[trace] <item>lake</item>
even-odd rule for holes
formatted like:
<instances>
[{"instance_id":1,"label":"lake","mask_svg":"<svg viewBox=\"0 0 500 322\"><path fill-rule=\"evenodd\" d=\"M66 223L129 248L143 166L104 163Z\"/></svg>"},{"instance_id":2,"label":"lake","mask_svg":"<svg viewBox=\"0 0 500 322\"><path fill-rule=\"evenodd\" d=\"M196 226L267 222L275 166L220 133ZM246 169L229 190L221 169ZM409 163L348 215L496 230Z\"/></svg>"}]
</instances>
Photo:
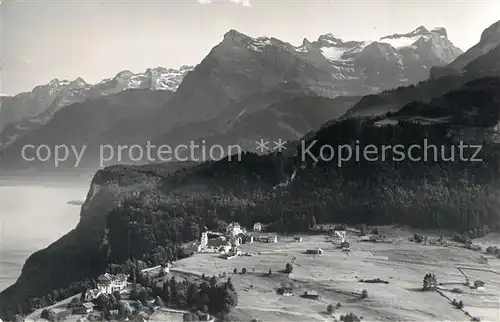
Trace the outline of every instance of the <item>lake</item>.
<instances>
[{"instance_id":1,"label":"lake","mask_svg":"<svg viewBox=\"0 0 500 322\"><path fill-rule=\"evenodd\" d=\"M18 278L25 260L34 252L44 248L74 228L78 222L81 206L73 202L85 199L90 185L90 181L77 183L34 183L0 180L0 291L11 285Z\"/></svg>"}]
</instances>

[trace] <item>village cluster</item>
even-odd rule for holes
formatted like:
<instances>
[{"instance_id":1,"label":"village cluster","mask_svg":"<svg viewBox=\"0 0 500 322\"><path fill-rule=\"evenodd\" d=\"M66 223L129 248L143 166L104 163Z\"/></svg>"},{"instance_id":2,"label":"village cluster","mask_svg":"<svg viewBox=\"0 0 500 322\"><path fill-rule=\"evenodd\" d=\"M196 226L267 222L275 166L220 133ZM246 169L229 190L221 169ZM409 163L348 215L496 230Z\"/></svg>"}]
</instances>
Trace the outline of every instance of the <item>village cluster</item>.
<instances>
[{"instance_id":1,"label":"village cluster","mask_svg":"<svg viewBox=\"0 0 500 322\"><path fill-rule=\"evenodd\" d=\"M202 233L199 243L197 245L197 251L200 252L216 253L225 258L230 259L242 255L241 249L239 247L240 245L253 243L255 241L267 243L276 243L278 240L277 235L262 235L263 225L260 223L255 223L253 227L253 233L249 232L238 223L234 222L228 225L225 233L207 231Z\"/></svg>"},{"instance_id":2,"label":"village cluster","mask_svg":"<svg viewBox=\"0 0 500 322\"><path fill-rule=\"evenodd\" d=\"M243 244L249 244L255 241L263 243L278 243L278 238L276 234L262 234L264 227L260 222L253 225L253 231L249 232L238 223L234 222L228 225L225 233L208 231L202 233L200 240L196 248L197 252L210 253L214 253L218 254L223 258L230 259L239 256L254 256L248 253L242 254L239 246ZM331 237L333 242L339 244L343 250L349 251L349 244L346 239L346 230L334 230L334 232ZM319 248L317 249L308 249L305 253L314 254L320 254L324 251ZM302 237L296 235L293 239L297 242L302 241Z\"/></svg>"}]
</instances>

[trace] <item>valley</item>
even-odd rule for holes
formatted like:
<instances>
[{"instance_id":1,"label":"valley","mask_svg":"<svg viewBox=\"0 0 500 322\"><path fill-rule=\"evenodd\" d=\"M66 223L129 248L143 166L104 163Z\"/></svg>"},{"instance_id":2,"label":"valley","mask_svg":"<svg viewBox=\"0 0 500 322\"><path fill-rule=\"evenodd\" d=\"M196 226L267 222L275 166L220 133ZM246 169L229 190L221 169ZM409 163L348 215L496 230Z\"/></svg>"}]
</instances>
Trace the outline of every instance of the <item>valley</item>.
<instances>
[{"instance_id":1,"label":"valley","mask_svg":"<svg viewBox=\"0 0 500 322\"><path fill-rule=\"evenodd\" d=\"M497 321L500 317L500 260L490 256L487 264L478 263L482 252L468 250L453 242L443 246L416 244L408 240L415 231L410 229L397 229L390 227L381 227L378 232L387 236L386 243L361 242L358 236L347 235L352 249L348 255L330 242L325 241L325 235L304 235L301 242L294 241L292 236L279 236L277 243L262 244L257 242L241 246L242 253L262 253L251 257L242 256L229 260L221 259L214 255L200 253L177 262L171 269L172 274L216 275L226 272L232 280L239 294L238 305L231 313L231 320L248 321L255 319L262 321L324 321L339 320L341 315L353 313L367 321L465 321L470 319L436 291L422 291L422 281L426 273L434 273L442 285L437 288L445 295L463 302L465 311L483 321ZM464 277L456 268L462 268L472 281L481 280L485 282L484 290L477 290L464 286ZM282 296L277 292L278 288L288 285L294 290L292 296ZM321 297L317 300L300 298L305 291L316 291ZM318 247L324 250L323 255L305 255L304 250ZM388 280L389 284L360 283L359 279L376 279ZM295 262L291 275L281 272L294 257ZM330 303L335 307L340 301L341 307L335 310L332 317L325 311ZM419 232L430 239L439 237L437 232ZM489 236L488 242L500 243L500 235ZM361 295L363 289L368 290L368 297L362 300ZM461 289L463 293L452 293L453 288ZM238 273L234 274L232 269L237 269ZM248 272L241 274L243 268ZM273 273L268 275L269 268Z\"/></svg>"}]
</instances>

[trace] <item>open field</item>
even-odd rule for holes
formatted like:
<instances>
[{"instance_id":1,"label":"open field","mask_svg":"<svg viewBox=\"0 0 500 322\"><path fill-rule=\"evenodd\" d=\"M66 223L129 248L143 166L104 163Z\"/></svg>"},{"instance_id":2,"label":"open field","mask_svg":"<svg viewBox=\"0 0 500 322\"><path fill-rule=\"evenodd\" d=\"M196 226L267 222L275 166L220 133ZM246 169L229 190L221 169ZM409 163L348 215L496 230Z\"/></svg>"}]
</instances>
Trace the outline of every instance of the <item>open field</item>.
<instances>
[{"instance_id":1,"label":"open field","mask_svg":"<svg viewBox=\"0 0 500 322\"><path fill-rule=\"evenodd\" d=\"M248 321L255 319L266 321L333 321L326 311L328 303L335 305L339 302L343 305L332 314L334 318L350 312L363 317L365 321L470 321L464 312L452 306L445 296L464 301L464 310L484 321L500 321L500 260L489 256L489 264L481 264L480 259L482 253L462 248L456 245L440 246L414 244L407 240L414 233L408 230L387 228L380 233L392 237L393 243L381 243L359 242L357 237L347 237L352 246L349 257L330 242L326 241L324 235L303 236L303 242L294 242L292 237L281 237L278 243L254 243L241 246L242 252L262 253L253 257L240 257L229 260L221 259L213 254L201 254L176 262L170 273L182 277L187 274L217 276L224 272L230 276L239 296L239 304L233 311L231 320ZM443 295L433 291L426 292L420 291L425 273L435 273L439 283L447 283L439 287ZM481 278L485 283L484 290L471 289L463 285L465 278L456 268L461 267L472 282ZM290 282L295 290L293 296L284 297L276 293L277 288ZM308 290L317 291L321 297L317 301L300 298L300 294ZM387 280L390 284L378 284L360 283L358 279L370 279L375 278ZM287 262L296 257L293 273L289 275L282 272ZM320 247L325 251L322 255L307 255L303 253L306 249L313 249ZM240 272L242 268L248 269L246 274L233 274L234 267ZM368 290L368 298L360 299L362 289ZM462 289L462 294L451 293L452 288ZM499 239L488 240L488 244L499 244ZM267 276L270 268L273 275Z\"/></svg>"}]
</instances>

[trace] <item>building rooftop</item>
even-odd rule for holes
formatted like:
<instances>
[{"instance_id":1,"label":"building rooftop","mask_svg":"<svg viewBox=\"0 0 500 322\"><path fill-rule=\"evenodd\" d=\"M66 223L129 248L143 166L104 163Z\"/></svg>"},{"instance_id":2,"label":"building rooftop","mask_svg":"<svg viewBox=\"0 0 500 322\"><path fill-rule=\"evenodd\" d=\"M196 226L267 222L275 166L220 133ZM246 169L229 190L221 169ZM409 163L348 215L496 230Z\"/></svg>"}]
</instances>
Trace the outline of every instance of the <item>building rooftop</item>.
<instances>
[{"instance_id":1,"label":"building rooftop","mask_svg":"<svg viewBox=\"0 0 500 322\"><path fill-rule=\"evenodd\" d=\"M82 307L86 308L87 309L93 309L94 305L93 304L89 302L84 302L86 303L82 303Z\"/></svg>"},{"instance_id":2,"label":"building rooftop","mask_svg":"<svg viewBox=\"0 0 500 322\"><path fill-rule=\"evenodd\" d=\"M207 246L215 247L228 245L228 241L224 239L218 238L214 239L208 239L207 244Z\"/></svg>"},{"instance_id":3,"label":"building rooftop","mask_svg":"<svg viewBox=\"0 0 500 322\"><path fill-rule=\"evenodd\" d=\"M319 294L315 291L307 291L303 293L306 295L315 296L316 296Z\"/></svg>"},{"instance_id":4,"label":"building rooftop","mask_svg":"<svg viewBox=\"0 0 500 322\"><path fill-rule=\"evenodd\" d=\"M127 281L128 277L128 276L124 274L120 274L114 275L108 273L104 273L106 274L101 275L97 278L97 282L100 284L109 284L114 281L121 281L119 282Z\"/></svg>"}]
</instances>

